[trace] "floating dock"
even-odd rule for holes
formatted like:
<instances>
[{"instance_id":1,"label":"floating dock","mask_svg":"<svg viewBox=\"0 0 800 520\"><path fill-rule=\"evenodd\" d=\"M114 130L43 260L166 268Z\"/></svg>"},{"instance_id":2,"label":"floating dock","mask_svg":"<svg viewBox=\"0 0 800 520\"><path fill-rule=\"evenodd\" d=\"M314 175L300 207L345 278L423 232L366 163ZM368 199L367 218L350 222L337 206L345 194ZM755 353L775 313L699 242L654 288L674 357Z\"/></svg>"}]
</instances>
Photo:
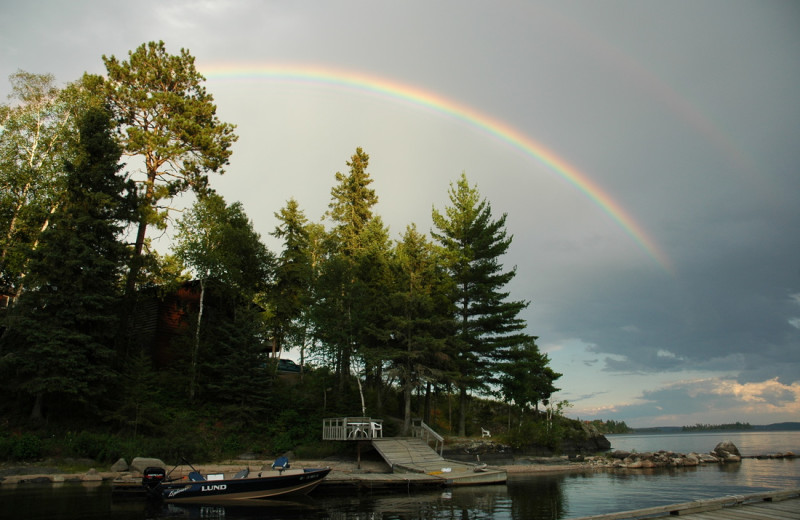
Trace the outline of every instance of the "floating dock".
<instances>
[{"instance_id":1,"label":"floating dock","mask_svg":"<svg viewBox=\"0 0 800 520\"><path fill-rule=\"evenodd\" d=\"M701 500L629 511L576 518L571 520L618 520L647 519L681 515L693 520L800 520L800 488L780 491L774 491Z\"/></svg>"}]
</instances>

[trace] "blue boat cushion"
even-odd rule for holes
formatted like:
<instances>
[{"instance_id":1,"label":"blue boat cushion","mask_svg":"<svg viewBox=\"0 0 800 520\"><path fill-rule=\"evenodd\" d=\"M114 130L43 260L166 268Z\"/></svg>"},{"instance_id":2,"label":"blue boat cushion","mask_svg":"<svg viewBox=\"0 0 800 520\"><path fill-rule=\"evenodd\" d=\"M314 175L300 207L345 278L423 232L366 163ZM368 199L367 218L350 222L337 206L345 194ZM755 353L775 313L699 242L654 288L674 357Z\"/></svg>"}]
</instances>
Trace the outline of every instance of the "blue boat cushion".
<instances>
[{"instance_id":1,"label":"blue boat cushion","mask_svg":"<svg viewBox=\"0 0 800 520\"><path fill-rule=\"evenodd\" d=\"M236 473L233 478L236 479L241 479L246 478L249 474L249 468L246 468Z\"/></svg>"},{"instance_id":2,"label":"blue boat cushion","mask_svg":"<svg viewBox=\"0 0 800 520\"><path fill-rule=\"evenodd\" d=\"M276 459L272 466L273 469L279 469L281 470L288 469L290 466L288 458L284 456L283 456Z\"/></svg>"},{"instance_id":3,"label":"blue boat cushion","mask_svg":"<svg viewBox=\"0 0 800 520\"><path fill-rule=\"evenodd\" d=\"M204 481L206 480L200 473L196 471L191 471L188 476L189 480L194 481Z\"/></svg>"}]
</instances>

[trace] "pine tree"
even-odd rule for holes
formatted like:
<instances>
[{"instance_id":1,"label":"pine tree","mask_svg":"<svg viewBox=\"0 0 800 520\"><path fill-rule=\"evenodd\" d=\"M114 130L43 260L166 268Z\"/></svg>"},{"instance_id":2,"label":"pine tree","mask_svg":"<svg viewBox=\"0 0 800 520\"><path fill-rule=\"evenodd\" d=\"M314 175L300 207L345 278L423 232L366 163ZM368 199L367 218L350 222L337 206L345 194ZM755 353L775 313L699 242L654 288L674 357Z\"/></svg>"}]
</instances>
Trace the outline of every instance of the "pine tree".
<instances>
[{"instance_id":1,"label":"pine tree","mask_svg":"<svg viewBox=\"0 0 800 520\"><path fill-rule=\"evenodd\" d=\"M536 337L521 345L515 345L504 354L504 359L499 365L500 375L497 381L500 392L507 402L513 402L520 410L521 414L532 407L537 412L539 403L549 401L552 394L559 390L553 383L563 375L556 372L549 366L549 358L546 353L541 353L535 342ZM520 416L520 425L523 420Z\"/></svg>"},{"instance_id":2,"label":"pine tree","mask_svg":"<svg viewBox=\"0 0 800 520\"><path fill-rule=\"evenodd\" d=\"M516 274L515 268L504 272L500 259L507 251L512 241L505 231L506 213L494 221L490 204L481 197L476 187L469 185L466 175L462 173L458 182L450 187L449 194L451 206L447 207L444 215L434 209L432 216L437 231L431 233L448 254L448 269L454 283L451 299L456 308L455 315L457 331L453 346L459 374L456 381L460 394L459 435L466 435L466 412L469 390L483 389L492 377L495 362L502 358L504 350L530 340L530 336L522 331L527 324L517 316L529 303L524 301L508 301L509 293L503 290Z\"/></svg>"},{"instance_id":3,"label":"pine tree","mask_svg":"<svg viewBox=\"0 0 800 520\"><path fill-rule=\"evenodd\" d=\"M312 264L308 223L296 200L290 198L285 208L274 214L281 224L273 231L272 236L283 240L283 249L277 261L275 273L275 281L270 290L270 297L272 312L272 325L274 345L274 351L281 352L287 339L291 338L303 345L304 341L305 324L300 319L310 303L310 295L312 279Z\"/></svg>"},{"instance_id":4,"label":"pine tree","mask_svg":"<svg viewBox=\"0 0 800 520\"><path fill-rule=\"evenodd\" d=\"M408 226L400 242L396 245L394 257L395 278L396 282L392 297L391 322L394 351L390 357L391 366L398 378L403 393L404 409L404 432L410 431L412 408L412 391L424 383L439 382L444 380L448 370L448 357L446 353L446 339L452 332L452 311L450 303L446 299L450 289L450 279L445 275L441 266L441 257L436 248L412 225Z\"/></svg>"},{"instance_id":5,"label":"pine tree","mask_svg":"<svg viewBox=\"0 0 800 520\"><path fill-rule=\"evenodd\" d=\"M318 305L315 310L317 328L335 351L335 368L339 376L340 390L344 387L345 378L349 375L353 356L358 345L363 324L358 318L361 311L356 300L356 289L358 282L359 256L368 251L369 247L364 238L369 235L365 232L373 219L372 207L379 201L374 190L368 187L373 181L367 171L369 157L360 147L346 164L350 167L348 175L337 171L335 178L338 184L332 188L328 216L335 223L329 238L328 255L320 270L316 293ZM372 232L373 239L381 234Z\"/></svg>"},{"instance_id":6,"label":"pine tree","mask_svg":"<svg viewBox=\"0 0 800 520\"><path fill-rule=\"evenodd\" d=\"M142 158L144 168L138 181L140 194L139 221L126 286L126 296L131 306L135 296L135 289L144 260L143 252L148 226L166 227L168 211L162 202L190 189L200 194L207 189L209 171L223 173L231 153L230 147L237 139L233 125L219 121L212 95L208 93L202 83L205 79L196 69L193 56L184 48L179 55L168 55L163 41L146 43L130 53L128 61L120 61L114 56L103 58L107 71L105 90L107 100L114 114L124 155Z\"/></svg>"}]
</instances>

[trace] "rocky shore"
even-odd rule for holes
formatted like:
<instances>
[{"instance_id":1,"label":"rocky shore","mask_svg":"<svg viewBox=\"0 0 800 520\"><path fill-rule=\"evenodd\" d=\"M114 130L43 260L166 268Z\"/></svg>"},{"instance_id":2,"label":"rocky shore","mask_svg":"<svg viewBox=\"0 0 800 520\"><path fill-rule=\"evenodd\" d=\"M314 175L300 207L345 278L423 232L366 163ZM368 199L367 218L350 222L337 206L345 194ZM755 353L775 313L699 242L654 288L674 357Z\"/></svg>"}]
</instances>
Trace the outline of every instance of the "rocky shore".
<instances>
[{"instance_id":1,"label":"rocky shore","mask_svg":"<svg viewBox=\"0 0 800 520\"><path fill-rule=\"evenodd\" d=\"M709 453L691 453L685 454L668 451L634 453L618 450L600 455L586 456L582 455L547 457L536 457L513 454L510 448L491 442L476 442L445 454L445 458L482 462L506 470L509 474L606 470L643 470L661 468L690 467L708 464L739 464L743 458L736 446L729 442L720 443ZM106 472L92 468L82 473L63 473L53 465L0 466L0 485L11 485L23 483L62 483L67 482L100 483L104 481L133 480L140 478L142 470L149 466L169 467L158 459L136 458L129 464L121 459ZM298 468L331 467L334 474L391 473L391 468L379 457L367 455L360 462L351 459L337 458L318 460L294 460L291 465ZM196 468L209 473L232 473L244 467L268 469L271 461L242 459L210 464L199 464ZM792 452L786 452L747 457L761 459L791 459L797 456ZM181 476L189 473L189 466L179 466L173 470L173 476Z\"/></svg>"},{"instance_id":2,"label":"rocky shore","mask_svg":"<svg viewBox=\"0 0 800 520\"><path fill-rule=\"evenodd\" d=\"M737 447L729 441L720 442L710 453L681 453L665 451L635 453L619 450L598 455L588 456L580 454L560 457L530 457L514 453L510 447L490 442L475 442L463 445L450 453L449 458L465 461L478 461L503 467L509 472L572 471L591 469L647 469L673 467L690 467L708 464L728 464L741 462L742 458L773 459L796 458L794 452L768 454L748 457L742 457Z\"/></svg>"}]
</instances>

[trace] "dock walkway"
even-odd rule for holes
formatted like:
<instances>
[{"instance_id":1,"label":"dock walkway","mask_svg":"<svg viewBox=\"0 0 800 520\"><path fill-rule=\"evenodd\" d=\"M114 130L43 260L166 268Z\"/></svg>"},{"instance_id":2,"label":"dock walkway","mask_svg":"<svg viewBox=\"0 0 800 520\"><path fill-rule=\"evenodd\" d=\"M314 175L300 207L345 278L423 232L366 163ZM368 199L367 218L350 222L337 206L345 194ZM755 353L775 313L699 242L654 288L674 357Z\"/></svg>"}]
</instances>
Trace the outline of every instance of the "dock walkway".
<instances>
[{"instance_id":1,"label":"dock walkway","mask_svg":"<svg viewBox=\"0 0 800 520\"><path fill-rule=\"evenodd\" d=\"M444 480L447 485L466 485L500 483L507 482L507 471L472 464L445 459L433 449L421 438L382 438L372 440L372 445L392 469L394 474L413 473L433 476Z\"/></svg>"},{"instance_id":2,"label":"dock walkway","mask_svg":"<svg viewBox=\"0 0 800 520\"><path fill-rule=\"evenodd\" d=\"M581 517L571 520L618 520L651 519L679 515L684 516L689 520L800 520L800 488L781 491L775 491L702 500L623 512Z\"/></svg>"}]
</instances>

